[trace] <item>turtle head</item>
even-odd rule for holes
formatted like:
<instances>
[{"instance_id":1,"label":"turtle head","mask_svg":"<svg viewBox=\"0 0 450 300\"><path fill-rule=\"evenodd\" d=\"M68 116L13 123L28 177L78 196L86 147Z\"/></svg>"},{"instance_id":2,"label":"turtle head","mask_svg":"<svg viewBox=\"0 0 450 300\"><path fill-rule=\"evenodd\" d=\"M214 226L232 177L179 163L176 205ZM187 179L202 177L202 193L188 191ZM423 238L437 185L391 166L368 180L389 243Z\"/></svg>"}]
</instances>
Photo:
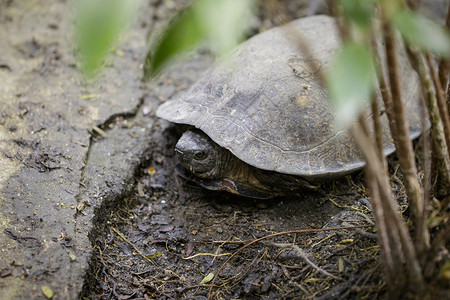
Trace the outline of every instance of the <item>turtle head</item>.
<instances>
[{"instance_id":1,"label":"turtle head","mask_svg":"<svg viewBox=\"0 0 450 300\"><path fill-rule=\"evenodd\" d=\"M176 144L175 149L176 154L181 164L193 174L201 178L210 179L217 177L220 172L220 159L221 152L219 146L212 141L206 134L194 131L186 131Z\"/></svg>"}]
</instances>

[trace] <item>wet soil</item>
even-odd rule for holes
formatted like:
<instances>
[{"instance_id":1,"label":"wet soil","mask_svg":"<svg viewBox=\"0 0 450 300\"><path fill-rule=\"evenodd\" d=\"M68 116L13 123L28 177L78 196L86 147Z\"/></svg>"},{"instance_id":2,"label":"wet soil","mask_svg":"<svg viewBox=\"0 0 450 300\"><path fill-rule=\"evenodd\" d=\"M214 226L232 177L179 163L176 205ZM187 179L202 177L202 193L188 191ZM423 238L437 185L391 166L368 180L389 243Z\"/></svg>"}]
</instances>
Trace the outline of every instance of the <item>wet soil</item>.
<instances>
[{"instance_id":1,"label":"wet soil","mask_svg":"<svg viewBox=\"0 0 450 300\"><path fill-rule=\"evenodd\" d=\"M84 294L87 298L114 299L206 299L211 281L204 282L205 278L218 274L219 269L228 257L247 243L270 234L286 231L373 224L369 201L361 183L361 174L331 183L318 192L307 192L296 197L267 200L256 200L208 191L187 184L173 173L173 143L168 143L163 138L142 170L135 192L124 199L124 205L111 212L106 222L97 227L97 236L94 240L95 256ZM223 266L210 295L214 299L295 299L304 297L311 298L335 299L351 297L364 298L376 298L383 294L383 284L379 277L380 273L378 253L379 249L372 226L363 229L337 230L305 234L289 234L261 241L241 252ZM321 273L289 246L296 245L306 257L321 269L335 275L335 279ZM174 137L173 131L169 129L163 136Z\"/></svg>"},{"instance_id":2,"label":"wet soil","mask_svg":"<svg viewBox=\"0 0 450 300\"><path fill-rule=\"evenodd\" d=\"M364 186L362 172L336 181L325 183L319 191L305 191L296 196L264 200L248 199L224 193L207 191L176 176L173 148L180 133L177 127L163 120L157 120L151 132L151 146L144 158L138 172L134 191L122 199L122 203L97 216L91 240L95 249L90 271L86 278L82 297L88 299L204 299L209 296L213 299L286 299L309 298L337 299L342 298L376 298L384 295L384 285L380 277L381 271L370 206ZM163 75L148 84L149 92L141 108L153 119L156 107L163 101L180 95L213 61L208 53L200 51L173 66ZM262 11L254 32L276 25L292 17L307 11L305 6L294 6L291 0L289 8L283 7L282 17L268 18L270 11ZM268 235L285 231L342 227L366 224L366 228L305 233L293 233L263 240L245 249L226 263L227 258L249 242ZM218 276L209 292L214 275ZM166 10L163 3L157 11Z\"/></svg>"},{"instance_id":3,"label":"wet soil","mask_svg":"<svg viewBox=\"0 0 450 300\"><path fill-rule=\"evenodd\" d=\"M362 172L326 183L317 191L306 191L296 196L264 200L248 199L224 193L207 191L177 176L173 148L180 133L179 129L161 119L152 130L152 147L145 158L136 179L136 188L121 204L98 222L92 238L95 254L81 297L103 299L383 299L386 292L373 218ZM211 62L207 53L198 53L163 76L157 87L153 86L152 93L160 94L157 98L165 100L176 96L188 87ZM307 13L305 1L288 1L273 15L271 10L262 10L254 33ZM406 210L404 187L397 176L398 164L392 156L389 161L392 172L392 186L400 205ZM306 228L314 232L282 234L255 242L256 240L274 234ZM313 230L349 226L367 226L363 228L315 232ZM179 84L171 96L165 92L172 83ZM186 69L192 77L183 76ZM153 108L154 103L145 102ZM254 242L250 247L244 245Z\"/></svg>"},{"instance_id":4,"label":"wet soil","mask_svg":"<svg viewBox=\"0 0 450 300\"><path fill-rule=\"evenodd\" d=\"M76 299L81 289L91 252L91 245L87 233L91 231L93 211L105 201L109 202L128 192L138 159L143 152L146 126L151 127L152 123L148 122L129 126L141 102L139 54L144 52L144 37L148 29L135 25L135 30L125 37L123 46L112 55L108 68L98 77L98 81L89 83L82 77L78 67L73 42L73 6L71 1L27 1L1 0L0 6L0 216L0 299L45 299L42 289L51 290L54 295L53 299ZM96 133L102 127L108 138L100 139Z\"/></svg>"}]
</instances>

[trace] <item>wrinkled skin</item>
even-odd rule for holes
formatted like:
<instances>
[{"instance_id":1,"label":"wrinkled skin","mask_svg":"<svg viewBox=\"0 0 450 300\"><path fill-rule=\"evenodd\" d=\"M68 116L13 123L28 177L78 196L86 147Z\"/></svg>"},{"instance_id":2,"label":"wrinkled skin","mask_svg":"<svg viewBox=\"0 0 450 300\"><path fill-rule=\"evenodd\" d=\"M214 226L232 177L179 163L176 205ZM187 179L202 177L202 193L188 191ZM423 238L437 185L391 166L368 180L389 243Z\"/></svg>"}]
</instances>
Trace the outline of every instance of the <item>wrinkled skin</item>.
<instances>
[{"instance_id":1,"label":"wrinkled skin","mask_svg":"<svg viewBox=\"0 0 450 300\"><path fill-rule=\"evenodd\" d=\"M175 152L181 164L194 175L205 179L220 178L223 172L222 162L227 157L226 153L205 135L199 132L189 130L184 133L175 146Z\"/></svg>"},{"instance_id":2,"label":"wrinkled skin","mask_svg":"<svg viewBox=\"0 0 450 300\"><path fill-rule=\"evenodd\" d=\"M224 190L232 193L254 198L270 198L298 190L300 188L314 189L317 186L312 185L307 181L299 177L259 169L249 165L238 159L227 150L214 143L207 135L200 131L196 130L189 130L184 133L175 146L175 152L181 165L195 177L183 175L182 176L197 183L205 188L213 190Z\"/></svg>"}]
</instances>

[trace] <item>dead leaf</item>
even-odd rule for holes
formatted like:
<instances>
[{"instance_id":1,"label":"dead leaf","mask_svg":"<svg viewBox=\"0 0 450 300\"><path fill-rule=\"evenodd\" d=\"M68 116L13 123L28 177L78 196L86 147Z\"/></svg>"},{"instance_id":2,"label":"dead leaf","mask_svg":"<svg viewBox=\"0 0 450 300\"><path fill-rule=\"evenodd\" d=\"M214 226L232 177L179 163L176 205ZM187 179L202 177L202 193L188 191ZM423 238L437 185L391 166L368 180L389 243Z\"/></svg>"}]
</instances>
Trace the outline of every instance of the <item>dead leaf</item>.
<instances>
[{"instance_id":1,"label":"dead leaf","mask_svg":"<svg viewBox=\"0 0 450 300\"><path fill-rule=\"evenodd\" d=\"M52 290L49 286L45 285L44 285L40 287L42 288L41 289L44 295L49 299L51 299L52 298L54 294Z\"/></svg>"},{"instance_id":2,"label":"dead leaf","mask_svg":"<svg viewBox=\"0 0 450 300\"><path fill-rule=\"evenodd\" d=\"M66 248L67 249L65 249L69 256L72 261L75 261L76 260L76 256L71 250Z\"/></svg>"},{"instance_id":3,"label":"dead leaf","mask_svg":"<svg viewBox=\"0 0 450 300\"><path fill-rule=\"evenodd\" d=\"M193 253L194 247L193 243L189 242L188 242L185 247L185 254L186 256L190 256Z\"/></svg>"},{"instance_id":4,"label":"dead leaf","mask_svg":"<svg viewBox=\"0 0 450 300\"><path fill-rule=\"evenodd\" d=\"M174 225L169 225L161 227L158 231L161 232L169 232L173 230L174 229Z\"/></svg>"},{"instance_id":5,"label":"dead leaf","mask_svg":"<svg viewBox=\"0 0 450 300\"><path fill-rule=\"evenodd\" d=\"M138 193L140 197L144 197L145 195L144 188L141 182L138 182L137 187Z\"/></svg>"},{"instance_id":6,"label":"dead leaf","mask_svg":"<svg viewBox=\"0 0 450 300\"><path fill-rule=\"evenodd\" d=\"M12 275L12 270L8 269L4 269L0 271L0 278L2 278Z\"/></svg>"},{"instance_id":7,"label":"dead leaf","mask_svg":"<svg viewBox=\"0 0 450 300\"><path fill-rule=\"evenodd\" d=\"M155 173L155 169L152 167L150 167L147 169L150 176L154 175Z\"/></svg>"},{"instance_id":8,"label":"dead leaf","mask_svg":"<svg viewBox=\"0 0 450 300\"><path fill-rule=\"evenodd\" d=\"M205 284L211 281L214 277L214 273L210 272L212 273L210 273L204 277L200 283L201 284Z\"/></svg>"}]
</instances>

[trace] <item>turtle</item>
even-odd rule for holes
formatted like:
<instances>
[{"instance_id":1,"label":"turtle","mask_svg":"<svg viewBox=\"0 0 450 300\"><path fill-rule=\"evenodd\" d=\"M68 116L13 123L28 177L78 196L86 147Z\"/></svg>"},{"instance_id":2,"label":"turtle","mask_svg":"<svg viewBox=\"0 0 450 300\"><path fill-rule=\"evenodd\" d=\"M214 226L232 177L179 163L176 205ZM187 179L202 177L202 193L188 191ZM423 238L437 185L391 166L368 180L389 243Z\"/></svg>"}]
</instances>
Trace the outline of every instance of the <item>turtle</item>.
<instances>
[{"instance_id":1,"label":"turtle","mask_svg":"<svg viewBox=\"0 0 450 300\"><path fill-rule=\"evenodd\" d=\"M218 59L187 92L174 99L167 100L158 107L156 116L174 123L186 125L187 129L178 141L174 150L182 168L182 176L191 180L208 189L226 191L251 198L270 198L296 192L303 189L315 189L327 180L341 177L362 168L365 163L362 155L348 130L334 129L334 112L326 90L319 80L319 72L328 69L335 55L339 51L340 41L334 18L323 15L317 15L298 19L279 27L273 28L252 37L235 48L230 54ZM410 66L403 48L399 52L399 57L402 87L412 139L421 133L420 96L418 76ZM395 150L389 130L389 123L384 112L380 113L384 152L387 156ZM314 57L305 56L295 42L299 31ZM371 116L368 109L365 116L370 122ZM382 101L378 101L382 112Z\"/></svg>"}]
</instances>

